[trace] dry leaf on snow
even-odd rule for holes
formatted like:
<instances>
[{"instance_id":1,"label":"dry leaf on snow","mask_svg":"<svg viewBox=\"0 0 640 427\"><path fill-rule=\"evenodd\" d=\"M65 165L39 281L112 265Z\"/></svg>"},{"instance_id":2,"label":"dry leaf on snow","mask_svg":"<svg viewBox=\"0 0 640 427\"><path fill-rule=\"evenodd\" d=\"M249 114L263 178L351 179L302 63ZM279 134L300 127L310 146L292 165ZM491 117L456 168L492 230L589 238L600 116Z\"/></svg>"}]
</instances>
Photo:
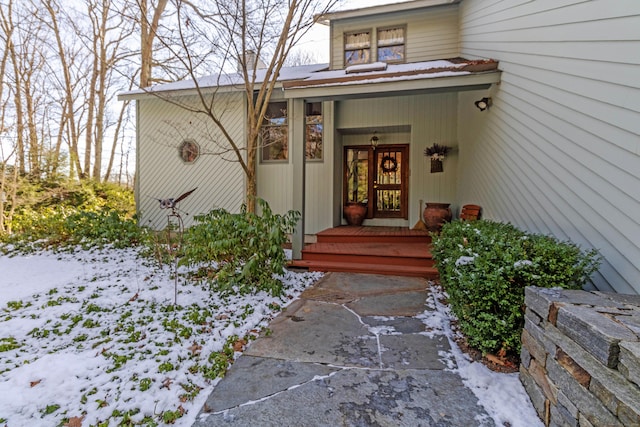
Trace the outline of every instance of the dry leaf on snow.
<instances>
[{"instance_id":1,"label":"dry leaf on snow","mask_svg":"<svg viewBox=\"0 0 640 427\"><path fill-rule=\"evenodd\" d=\"M82 417L71 417L68 422L64 424L64 427L82 427L82 422L84 418L84 416Z\"/></svg>"}]
</instances>

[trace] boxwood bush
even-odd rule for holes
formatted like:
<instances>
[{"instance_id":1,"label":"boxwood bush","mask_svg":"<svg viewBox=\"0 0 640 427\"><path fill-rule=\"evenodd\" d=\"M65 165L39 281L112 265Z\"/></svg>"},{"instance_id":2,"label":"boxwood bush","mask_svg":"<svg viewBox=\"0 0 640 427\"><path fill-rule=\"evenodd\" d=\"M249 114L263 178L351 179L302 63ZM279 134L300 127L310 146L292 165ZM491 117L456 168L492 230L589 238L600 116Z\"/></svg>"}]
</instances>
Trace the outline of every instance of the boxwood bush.
<instances>
[{"instance_id":1,"label":"boxwood bush","mask_svg":"<svg viewBox=\"0 0 640 427\"><path fill-rule=\"evenodd\" d=\"M457 221L446 224L439 235L434 235L432 252L439 271L441 282L448 294L452 310L459 320L459 326L471 346L485 353L520 354L520 340L524 319L524 287L529 286L577 289L582 287L599 267L600 257L596 250L583 251L577 245L548 236L523 232L510 224L481 220L469 222Z\"/></svg>"}]
</instances>

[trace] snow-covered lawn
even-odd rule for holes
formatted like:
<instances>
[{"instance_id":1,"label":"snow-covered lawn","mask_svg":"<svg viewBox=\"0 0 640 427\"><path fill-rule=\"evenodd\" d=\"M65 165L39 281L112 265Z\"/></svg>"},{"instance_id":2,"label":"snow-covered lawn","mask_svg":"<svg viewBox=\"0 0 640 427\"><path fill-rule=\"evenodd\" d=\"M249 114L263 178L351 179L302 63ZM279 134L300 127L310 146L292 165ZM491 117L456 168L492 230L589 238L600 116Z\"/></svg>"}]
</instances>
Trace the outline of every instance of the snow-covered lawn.
<instances>
[{"instance_id":1,"label":"snow-covered lawn","mask_svg":"<svg viewBox=\"0 0 640 427\"><path fill-rule=\"evenodd\" d=\"M42 253L30 256L0 257L0 426L54 426L72 422L82 425L118 425L126 419L145 425L156 425L177 420L176 425L190 425L227 364L290 300L319 278L319 274L287 274L283 279L287 289L284 300L261 293L254 295L221 297L198 285L180 283L177 303L174 307L174 282L167 269L161 270L139 256L135 250L78 251L72 254Z\"/></svg>"},{"instance_id":2,"label":"snow-covered lawn","mask_svg":"<svg viewBox=\"0 0 640 427\"><path fill-rule=\"evenodd\" d=\"M196 284L179 283L178 306L174 306L174 282L168 269L158 269L132 250L79 251L64 254L40 253L28 256L0 257L0 426L60 426L119 425L128 419L139 425L155 425L174 422L182 427L191 425L204 402L217 382L217 375L286 304L319 278L319 274L287 273L283 280L286 286L286 298L280 299L264 294L221 297ZM431 329L448 335L453 347L451 358L455 358L458 372L498 425L525 426L540 425L516 374L495 374L480 364L470 362L454 343L449 325L450 313L436 298L429 299L423 320Z\"/></svg>"}]
</instances>

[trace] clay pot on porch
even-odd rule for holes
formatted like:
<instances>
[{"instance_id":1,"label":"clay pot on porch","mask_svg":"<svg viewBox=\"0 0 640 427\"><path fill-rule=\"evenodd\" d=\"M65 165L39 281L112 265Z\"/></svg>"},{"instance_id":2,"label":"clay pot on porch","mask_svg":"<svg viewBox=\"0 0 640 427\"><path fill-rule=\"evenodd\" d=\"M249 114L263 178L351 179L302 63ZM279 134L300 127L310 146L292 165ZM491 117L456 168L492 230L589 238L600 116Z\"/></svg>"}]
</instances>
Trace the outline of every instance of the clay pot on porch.
<instances>
[{"instance_id":1,"label":"clay pot on porch","mask_svg":"<svg viewBox=\"0 0 640 427\"><path fill-rule=\"evenodd\" d=\"M433 232L438 232L441 230L444 223L451 221L452 217L452 212L448 203L426 203L426 205L423 214L424 221L427 229Z\"/></svg>"},{"instance_id":2,"label":"clay pot on porch","mask_svg":"<svg viewBox=\"0 0 640 427\"><path fill-rule=\"evenodd\" d=\"M359 203L347 203L343 208L343 215L348 224L358 226L362 225L367 213L367 205Z\"/></svg>"}]
</instances>

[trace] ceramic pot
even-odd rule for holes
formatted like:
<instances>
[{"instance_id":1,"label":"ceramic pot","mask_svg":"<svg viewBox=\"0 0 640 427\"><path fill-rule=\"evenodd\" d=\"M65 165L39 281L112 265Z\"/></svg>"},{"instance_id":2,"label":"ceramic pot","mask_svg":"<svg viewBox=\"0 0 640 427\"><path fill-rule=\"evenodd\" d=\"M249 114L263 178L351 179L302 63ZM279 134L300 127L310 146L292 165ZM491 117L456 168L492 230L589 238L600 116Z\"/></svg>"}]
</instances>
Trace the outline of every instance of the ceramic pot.
<instances>
[{"instance_id":1,"label":"ceramic pot","mask_svg":"<svg viewBox=\"0 0 640 427\"><path fill-rule=\"evenodd\" d=\"M426 203L426 205L423 214L424 221L426 226L429 231L436 232L440 231L444 223L451 221L452 217L452 212L448 203Z\"/></svg>"},{"instance_id":2,"label":"ceramic pot","mask_svg":"<svg viewBox=\"0 0 640 427\"><path fill-rule=\"evenodd\" d=\"M348 224L358 226L362 225L367 213L367 205L359 203L349 203L343 207L343 215Z\"/></svg>"}]
</instances>

